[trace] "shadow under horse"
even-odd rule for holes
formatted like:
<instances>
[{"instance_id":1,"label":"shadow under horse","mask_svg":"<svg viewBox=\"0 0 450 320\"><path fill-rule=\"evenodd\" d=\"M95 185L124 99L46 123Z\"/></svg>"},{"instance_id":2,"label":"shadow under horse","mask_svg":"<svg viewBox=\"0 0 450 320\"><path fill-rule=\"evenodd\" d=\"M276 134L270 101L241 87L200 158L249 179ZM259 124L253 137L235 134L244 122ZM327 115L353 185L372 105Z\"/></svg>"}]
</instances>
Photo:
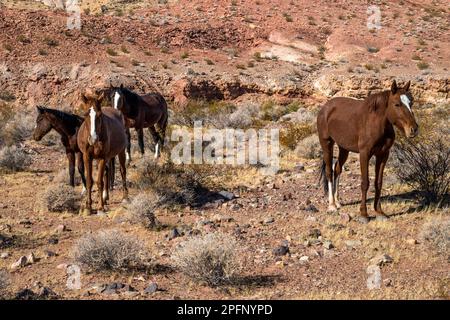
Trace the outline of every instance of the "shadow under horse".
<instances>
[{"instance_id":1,"label":"shadow under horse","mask_svg":"<svg viewBox=\"0 0 450 320\"><path fill-rule=\"evenodd\" d=\"M98 189L100 206L100 211L104 211L106 202L109 198L110 180L110 176L114 174L108 164L116 156L118 156L120 165L120 171L122 179L123 196L123 200L128 200L128 193L126 177L126 157L125 152L127 144L127 139L125 127L125 122L121 112L110 107L101 108L101 103L103 99L103 94L98 97L87 97L82 94L82 101L88 107L86 112L84 121L81 126L77 137L77 141L80 149L83 154L83 159L86 172L86 183L87 189L86 208L90 214L92 211L92 200L91 196L93 181L93 160L96 159L98 163L97 185Z\"/></svg>"},{"instance_id":2,"label":"shadow under horse","mask_svg":"<svg viewBox=\"0 0 450 320\"><path fill-rule=\"evenodd\" d=\"M390 151L395 139L394 125L409 138L414 138L418 132L418 126L412 109L413 98L410 92L410 81L401 89L394 80L389 90L370 95L364 100L341 97L337 97L330 100L321 108L317 118L317 124L319 140L323 151L323 161L321 176L324 186L325 193L328 193L329 206L328 211L334 212L341 206L339 202L339 179L343 167L348 157L349 152L359 153L361 174L361 186L362 198L360 206L360 222L365 223L369 221L367 211L366 202L369 185L369 161L374 154L376 158L375 173L375 190L374 207L377 219L383 220L388 219L381 208L381 200L380 202L384 168L388 159ZM333 164L333 149L335 142L338 146L339 152L337 161Z\"/></svg>"},{"instance_id":3,"label":"shadow under horse","mask_svg":"<svg viewBox=\"0 0 450 320\"><path fill-rule=\"evenodd\" d=\"M130 128L135 128L138 136L138 142L141 154L144 154L144 138L143 129L148 128L153 138L155 145L155 158L158 158L162 149L164 144L165 134L168 122L168 109L167 104L163 96L158 93L151 93L143 95L139 95L120 84L120 88L111 86L108 91L110 96L111 104L113 108L121 111L125 118L127 137L127 161L131 161L131 149Z\"/></svg>"}]
</instances>

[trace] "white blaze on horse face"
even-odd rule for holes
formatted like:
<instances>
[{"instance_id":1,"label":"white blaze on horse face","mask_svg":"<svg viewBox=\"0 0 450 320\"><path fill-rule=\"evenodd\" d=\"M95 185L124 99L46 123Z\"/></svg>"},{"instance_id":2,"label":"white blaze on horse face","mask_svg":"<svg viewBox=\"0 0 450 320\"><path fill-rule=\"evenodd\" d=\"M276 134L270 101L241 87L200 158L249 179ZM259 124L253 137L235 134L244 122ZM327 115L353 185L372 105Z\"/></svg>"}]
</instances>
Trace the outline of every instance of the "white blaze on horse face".
<instances>
[{"instance_id":1,"label":"white blaze on horse face","mask_svg":"<svg viewBox=\"0 0 450 320\"><path fill-rule=\"evenodd\" d=\"M116 91L114 97L114 108L117 109L118 109L118 103L120 98L120 94Z\"/></svg>"},{"instance_id":2,"label":"white blaze on horse face","mask_svg":"<svg viewBox=\"0 0 450 320\"><path fill-rule=\"evenodd\" d=\"M402 102L408 109L412 114L412 111L410 105L410 101L408 97L406 96L408 95L401 95L400 98Z\"/></svg>"},{"instance_id":3,"label":"white blaze on horse face","mask_svg":"<svg viewBox=\"0 0 450 320\"><path fill-rule=\"evenodd\" d=\"M97 140L97 136L95 126L95 121L96 113L92 106L90 109L90 114L89 112L90 118L90 133L92 142L94 142Z\"/></svg>"}]
</instances>

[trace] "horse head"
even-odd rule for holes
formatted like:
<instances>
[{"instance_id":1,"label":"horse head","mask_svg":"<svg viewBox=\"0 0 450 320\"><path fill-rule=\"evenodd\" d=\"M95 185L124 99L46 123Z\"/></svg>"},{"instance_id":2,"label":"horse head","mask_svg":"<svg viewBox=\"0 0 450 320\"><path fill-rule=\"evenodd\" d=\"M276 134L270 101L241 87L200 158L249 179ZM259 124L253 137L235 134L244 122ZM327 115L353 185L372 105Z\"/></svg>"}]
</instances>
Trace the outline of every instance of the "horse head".
<instances>
[{"instance_id":1,"label":"horse head","mask_svg":"<svg viewBox=\"0 0 450 320\"><path fill-rule=\"evenodd\" d=\"M412 95L409 90L410 88L410 81L402 88L398 86L395 80L394 80L391 86L387 109L387 114L389 121L401 130L402 130L406 137L410 138L414 138L418 133L418 125L415 118L412 107L414 102Z\"/></svg>"},{"instance_id":2,"label":"horse head","mask_svg":"<svg viewBox=\"0 0 450 320\"><path fill-rule=\"evenodd\" d=\"M115 87L111 86L110 91L110 99L112 103L112 107L123 112L124 106L125 105L124 100L124 94L123 90L124 88L122 83L120 86L121 87Z\"/></svg>"},{"instance_id":3,"label":"horse head","mask_svg":"<svg viewBox=\"0 0 450 320\"><path fill-rule=\"evenodd\" d=\"M48 117L44 107L40 106L36 106L38 113L38 115L36 119L36 124L33 133L33 139L36 141L40 141L52 128L52 124Z\"/></svg>"},{"instance_id":4,"label":"horse head","mask_svg":"<svg viewBox=\"0 0 450 320\"><path fill-rule=\"evenodd\" d=\"M86 128L89 132L88 143L93 146L99 139L99 137L102 131L102 113L101 106L103 98L103 93L98 97L86 97L83 93L82 98L83 103L87 106L87 110L84 116L84 121Z\"/></svg>"}]
</instances>

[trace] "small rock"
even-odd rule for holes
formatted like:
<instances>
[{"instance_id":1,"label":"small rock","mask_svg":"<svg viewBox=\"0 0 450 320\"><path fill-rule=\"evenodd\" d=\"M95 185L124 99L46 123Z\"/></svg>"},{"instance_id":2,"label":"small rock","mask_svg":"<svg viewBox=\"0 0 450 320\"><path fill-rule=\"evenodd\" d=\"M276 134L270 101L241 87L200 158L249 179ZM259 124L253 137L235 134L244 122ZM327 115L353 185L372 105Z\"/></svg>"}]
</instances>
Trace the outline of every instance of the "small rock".
<instances>
[{"instance_id":1,"label":"small rock","mask_svg":"<svg viewBox=\"0 0 450 320\"><path fill-rule=\"evenodd\" d=\"M381 270L379 266L377 265L371 265L367 268L366 273L369 275L367 279L367 287L369 290L378 289L381 287Z\"/></svg>"},{"instance_id":2,"label":"small rock","mask_svg":"<svg viewBox=\"0 0 450 320\"><path fill-rule=\"evenodd\" d=\"M181 236L177 228L173 228L169 233L167 236L168 240L171 240Z\"/></svg>"},{"instance_id":3,"label":"small rock","mask_svg":"<svg viewBox=\"0 0 450 320\"><path fill-rule=\"evenodd\" d=\"M144 293L148 294L152 294L156 292L158 290L158 286L157 284L153 282L154 283L152 283L148 286L145 288Z\"/></svg>"},{"instance_id":4,"label":"small rock","mask_svg":"<svg viewBox=\"0 0 450 320\"><path fill-rule=\"evenodd\" d=\"M276 256L283 256L289 253L289 247L284 245L281 245L273 249L273 254Z\"/></svg>"},{"instance_id":5,"label":"small rock","mask_svg":"<svg viewBox=\"0 0 450 320\"><path fill-rule=\"evenodd\" d=\"M347 213L340 212L339 215L341 220L346 223L350 222L351 218Z\"/></svg>"},{"instance_id":6,"label":"small rock","mask_svg":"<svg viewBox=\"0 0 450 320\"><path fill-rule=\"evenodd\" d=\"M406 242L407 244L412 245L416 245L418 243L416 239L407 239Z\"/></svg>"},{"instance_id":7,"label":"small rock","mask_svg":"<svg viewBox=\"0 0 450 320\"><path fill-rule=\"evenodd\" d=\"M299 258L300 263L303 264L307 263L309 261L309 257L307 256L303 256Z\"/></svg>"},{"instance_id":8,"label":"small rock","mask_svg":"<svg viewBox=\"0 0 450 320\"><path fill-rule=\"evenodd\" d=\"M334 246L331 241L327 240L323 242L323 247L328 250L333 249L334 247Z\"/></svg>"},{"instance_id":9,"label":"small rock","mask_svg":"<svg viewBox=\"0 0 450 320\"><path fill-rule=\"evenodd\" d=\"M269 224L274 222L276 220L272 217L270 217L263 220L264 225L265 224Z\"/></svg>"},{"instance_id":10,"label":"small rock","mask_svg":"<svg viewBox=\"0 0 450 320\"><path fill-rule=\"evenodd\" d=\"M371 259L369 263L370 265L374 265L381 266L393 262L393 258L386 254L381 254Z\"/></svg>"},{"instance_id":11,"label":"small rock","mask_svg":"<svg viewBox=\"0 0 450 320\"><path fill-rule=\"evenodd\" d=\"M54 233L63 233L64 231L68 231L67 227L65 225L61 224L62 225L59 225L55 228Z\"/></svg>"},{"instance_id":12,"label":"small rock","mask_svg":"<svg viewBox=\"0 0 450 320\"><path fill-rule=\"evenodd\" d=\"M347 240L346 239L345 244L348 248L352 249L356 247L359 247L361 245L361 241L357 240Z\"/></svg>"},{"instance_id":13,"label":"small rock","mask_svg":"<svg viewBox=\"0 0 450 320\"><path fill-rule=\"evenodd\" d=\"M44 254L46 258L55 257L57 254L54 252L50 250L44 250Z\"/></svg>"},{"instance_id":14,"label":"small rock","mask_svg":"<svg viewBox=\"0 0 450 320\"><path fill-rule=\"evenodd\" d=\"M26 260L27 258L27 264L32 264L36 262L36 256L35 258L34 253L31 252L27 257Z\"/></svg>"},{"instance_id":15,"label":"small rock","mask_svg":"<svg viewBox=\"0 0 450 320\"><path fill-rule=\"evenodd\" d=\"M383 281L384 285L387 287L391 287L393 283L392 279L386 279L384 280Z\"/></svg>"},{"instance_id":16,"label":"small rock","mask_svg":"<svg viewBox=\"0 0 450 320\"><path fill-rule=\"evenodd\" d=\"M15 270L16 269L24 267L27 265L27 257L25 256L21 256L18 260L11 265L11 269Z\"/></svg>"},{"instance_id":17,"label":"small rock","mask_svg":"<svg viewBox=\"0 0 450 320\"><path fill-rule=\"evenodd\" d=\"M3 252L0 254L0 258L2 259L6 259L11 255L7 252Z\"/></svg>"},{"instance_id":18,"label":"small rock","mask_svg":"<svg viewBox=\"0 0 450 320\"><path fill-rule=\"evenodd\" d=\"M227 200L231 200L235 198L235 195L233 193L226 191L220 191L218 194Z\"/></svg>"}]
</instances>

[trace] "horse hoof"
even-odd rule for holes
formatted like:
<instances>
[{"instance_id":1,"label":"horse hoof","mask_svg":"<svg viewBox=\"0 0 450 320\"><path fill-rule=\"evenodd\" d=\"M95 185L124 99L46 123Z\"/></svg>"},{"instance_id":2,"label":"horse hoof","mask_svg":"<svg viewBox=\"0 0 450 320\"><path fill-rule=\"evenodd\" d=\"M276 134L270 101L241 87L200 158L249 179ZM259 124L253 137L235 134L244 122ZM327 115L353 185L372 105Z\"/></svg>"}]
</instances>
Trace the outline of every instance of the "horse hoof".
<instances>
[{"instance_id":1,"label":"horse hoof","mask_svg":"<svg viewBox=\"0 0 450 320\"><path fill-rule=\"evenodd\" d=\"M328 213L333 213L338 211L337 207L334 205L330 205L327 210Z\"/></svg>"},{"instance_id":2,"label":"horse hoof","mask_svg":"<svg viewBox=\"0 0 450 320\"><path fill-rule=\"evenodd\" d=\"M388 216L387 216L383 214L380 214L376 215L376 221L385 221L389 220Z\"/></svg>"},{"instance_id":3,"label":"horse hoof","mask_svg":"<svg viewBox=\"0 0 450 320\"><path fill-rule=\"evenodd\" d=\"M339 209L343 206L338 202L336 202L336 208Z\"/></svg>"},{"instance_id":4,"label":"horse hoof","mask_svg":"<svg viewBox=\"0 0 450 320\"><path fill-rule=\"evenodd\" d=\"M360 216L356 218L357 221L362 224L366 224L369 223L369 218L366 216Z\"/></svg>"}]
</instances>

